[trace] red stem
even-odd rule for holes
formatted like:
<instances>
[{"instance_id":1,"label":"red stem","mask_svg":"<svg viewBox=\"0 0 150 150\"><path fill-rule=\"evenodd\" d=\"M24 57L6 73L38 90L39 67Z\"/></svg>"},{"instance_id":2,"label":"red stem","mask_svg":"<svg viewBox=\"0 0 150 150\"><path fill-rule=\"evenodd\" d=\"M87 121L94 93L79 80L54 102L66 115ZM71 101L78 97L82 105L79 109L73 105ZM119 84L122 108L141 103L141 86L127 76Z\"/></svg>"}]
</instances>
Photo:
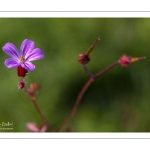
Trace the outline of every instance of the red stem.
<instances>
[{"instance_id":1,"label":"red stem","mask_svg":"<svg viewBox=\"0 0 150 150\"><path fill-rule=\"evenodd\" d=\"M52 131L50 132L54 131L51 127L46 119L42 113L35 99L36 98L32 98L34 97L29 94L31 93L29 93L27 88L25 87L24 86L24 90L30 98L31 99L36 110L43 122L43 123L47 125L49 131Z\"/></svg>"},{"instance_id":2,"label":"red stem","mask_svg":"<svg viewBox=\"0 0 150 150\"><path fill-rule=\"evenodd\" d=\"M78 107L83 96L87 89L91 84L92 82L103 74L108 71L114 67L119 64L119 61L117 61L113 63L112 64L101 71L95 75L90 77L89 79L85 84L81 90L77 98L73 107L71 111L65 120L58 129L57 132L63 131L62 130L71 119L74 115Z\"/></svg>"},{"instance_id":3,"label":"red stem","mask_svg":"<svg viewBox=\"0 0 150 150\"><path fill-rule=\"evenodd\" d=\"M82 65L87 74L91 77L93 77L93 75L90 71L86 66L87 65Z\"/></svg>"}]
</instances>

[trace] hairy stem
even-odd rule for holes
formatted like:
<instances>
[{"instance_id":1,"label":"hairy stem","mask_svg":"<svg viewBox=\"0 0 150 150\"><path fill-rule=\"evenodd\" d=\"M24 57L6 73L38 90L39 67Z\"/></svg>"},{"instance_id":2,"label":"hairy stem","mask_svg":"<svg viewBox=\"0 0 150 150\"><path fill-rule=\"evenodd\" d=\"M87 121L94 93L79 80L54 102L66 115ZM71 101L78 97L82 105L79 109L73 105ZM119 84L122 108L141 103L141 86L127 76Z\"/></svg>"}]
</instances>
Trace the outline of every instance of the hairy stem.
<instances>
[{"instance_id":1,"label":"hairy stem","mask_svg":"<svg viewBox=\"0 0 150 150\"><path fill-rule=\"evenodd\" d=\"M117 61L113 63L101 71L95 75L90 77L89 79L85 84L79 93L79 94L71 111L65 120L58 129L57 132L59 132L63 130L63 129L71 119L74 115L79 105L84 94L93 81L99 77L103 74L105 73L114 67L119 64L119 61Z\"/></svg>"}]
</instances>

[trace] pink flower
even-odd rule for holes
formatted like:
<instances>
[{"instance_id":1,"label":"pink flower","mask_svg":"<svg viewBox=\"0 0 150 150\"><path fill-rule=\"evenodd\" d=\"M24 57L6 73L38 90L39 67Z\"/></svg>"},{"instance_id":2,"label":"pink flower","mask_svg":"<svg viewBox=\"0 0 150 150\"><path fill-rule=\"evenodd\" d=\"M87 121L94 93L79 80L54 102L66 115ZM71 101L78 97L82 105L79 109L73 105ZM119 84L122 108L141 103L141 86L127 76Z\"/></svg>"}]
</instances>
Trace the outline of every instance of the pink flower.
<instances>
[{"instance_id":1,"label":"pink flower","mask_svg":"<svg viewBox=\"0 0 150 150\"><path fill-rule=\"evenodd\" d=\"M26 124L26 127L28 131L35 132L45 132L47 128L48 127L44 124L39 127L35 124L37 123L31 122L30 122Z\"/></svg>"}]
</instances>

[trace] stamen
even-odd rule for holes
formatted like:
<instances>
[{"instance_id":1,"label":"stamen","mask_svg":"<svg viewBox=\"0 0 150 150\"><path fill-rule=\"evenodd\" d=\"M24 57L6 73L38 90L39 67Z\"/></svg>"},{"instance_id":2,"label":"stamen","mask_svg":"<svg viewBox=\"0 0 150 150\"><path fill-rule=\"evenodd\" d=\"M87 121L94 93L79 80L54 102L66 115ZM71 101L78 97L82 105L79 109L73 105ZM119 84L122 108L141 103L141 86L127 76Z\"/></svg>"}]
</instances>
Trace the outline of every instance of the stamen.
<instances>
[{"instance_id":1,"label":"stamen","mask_svg":"<svg viewBox=\"0 0 150 150\"><path fill-rule=\"evenodd\" d=\"M23 56L20 56L20 60L22 63L26 60L25 59Z\"/></svg>"}]
</instances>

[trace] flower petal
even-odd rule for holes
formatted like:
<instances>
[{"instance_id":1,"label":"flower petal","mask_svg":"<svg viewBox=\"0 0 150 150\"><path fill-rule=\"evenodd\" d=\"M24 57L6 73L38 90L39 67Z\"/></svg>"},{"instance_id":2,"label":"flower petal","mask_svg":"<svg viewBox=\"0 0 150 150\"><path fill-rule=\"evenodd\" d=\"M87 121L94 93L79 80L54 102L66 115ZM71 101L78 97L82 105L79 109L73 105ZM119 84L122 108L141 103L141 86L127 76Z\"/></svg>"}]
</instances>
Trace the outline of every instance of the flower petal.
<instances>
[{"instance_id":1,"label":"flower petal","mask_svg":"<svg viewBox=\"0 0 150 150\"><path fill-rule=\"evenodd\" d=\"M9 59L6 59L4 63L7 68L16 68L20 65L20 61L17 59L11 58L7 58Z\"/></svg>"},{"instance_id":2,"label":"flower petal","mask_svg":"<svg viewBox=\"0 0 150 150\"><path fill-rule=\"evenodd\" d=\"M35 132L39 132L39 128L37 126L34 122L30 122L26 124L26 129L27 127L28 131Z\"/></svg>"},{"instance_id":3,"label":"flower petal","mask_svg":"<svg viewBox=\"0 0 150 150\"><path fill-rule=\"evenodd\" d=\"M47 130L47 126L45 124L43 125L42 125L39 131L41 132L45 132Z\"/></svg>"},{"instance_id":4,"label":"flower petal","mask_svg":"<svg viewBox=\"0 0 150 150\"><path fill-rule=\"evenodd\" d=\"M28 55L26 55L25 59L29 61L38 60L44 58L44 55L41 49L37 48L36 48L29 54L28 52Z\"/></svg>"},{"instance_id":5,"label":"flower petal","mask_svg":"<svg viewBox=\"0 0 150 150\"><path fill-rule=\"evenodd\" d=\"M19 54L20 55L18 51L18 50L14 44L10 43L6 43L2 48L5 53L10 56L14 58L19 58Z\"/></svg>"},{"instance_id":6,"label":"flower petal","mask_svg":"<svg viewBox=\"0 0 150 150\"><path fill-rule=\"evenodd\" d=\"M33 71L35 69L35 65L28 61L20 65L22 66L22 67L29 71Z\"/></svg>"},{"instance_id":7,"label":"flower petal","mask_svg":"<svg viewBox=\"0 0 150 150\"><path fill-rule=\"evenodd\" d=\"M26 39L22 42L21 46L20 51L21 49L21 55L25 57L26 55L30 54L31 51L32 53L33 48L34 50L35 45L33 41Z\"/></svg>"}]
</instances>

